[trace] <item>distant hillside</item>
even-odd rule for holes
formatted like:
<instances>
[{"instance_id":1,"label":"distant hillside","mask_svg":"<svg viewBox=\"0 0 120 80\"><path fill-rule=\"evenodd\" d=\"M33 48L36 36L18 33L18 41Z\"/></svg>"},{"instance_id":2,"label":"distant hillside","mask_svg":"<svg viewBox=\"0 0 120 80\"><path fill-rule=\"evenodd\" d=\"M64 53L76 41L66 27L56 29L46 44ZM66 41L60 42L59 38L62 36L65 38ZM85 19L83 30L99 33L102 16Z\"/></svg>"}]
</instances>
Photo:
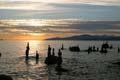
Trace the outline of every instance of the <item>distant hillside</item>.
<instances>
[{"instance_id":1,"label":"distant hillside","mask_svg":"<svg viewBox=\"0 0 120 80\"><path fill-rule=\"evenodd\" d=\"M101 35L102 36L96 35L80 35L78 36L74 36L62 38L58 38L60 37L45 39L48 40L120 40L120 36L113 36Z\"/></svg>"}]
</instances>

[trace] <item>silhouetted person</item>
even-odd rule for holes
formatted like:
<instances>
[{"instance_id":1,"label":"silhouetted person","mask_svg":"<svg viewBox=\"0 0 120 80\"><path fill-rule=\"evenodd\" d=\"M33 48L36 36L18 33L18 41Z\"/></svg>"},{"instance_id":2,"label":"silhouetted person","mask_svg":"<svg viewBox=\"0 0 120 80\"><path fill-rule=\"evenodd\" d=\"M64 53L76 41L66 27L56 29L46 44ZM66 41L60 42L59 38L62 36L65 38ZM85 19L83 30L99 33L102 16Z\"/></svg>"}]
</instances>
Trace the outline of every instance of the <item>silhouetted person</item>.
<instances>
[{"instance_id":1,"label":"silhouetted person","mask_svg":"<svg viewBox=\"0 0 120 80\"><path fill-rule=\"evenodd\" d=\"M37 50L36 52L36 60L40 59L39 58L39 54Z\"/></svg>"},{"instance_id":2,"label":"silhouetted person","mask_svg":"<svg viewBox=\"0 0 120 80\"><path fill-rule=\"evenodd\" d=\"M99 47L97 47L97 51L99 51Z\"/></svg>"},{"instance_id":3,"label":"silhouetted person","mask_svg":"<svg viewBox=\"0 0 120 80\"><path fill-rule=\"evenodd\" d=\"M62 51L61 53L60 48L58 52L58 57L57 66L60 67L61 67L62 61Z\"/></svg>"},{"instance_id":4,"label":"silhouetted person","mask_svg":"<svg viewBox=\"0 0 120 80\"><path fill-rule=\"evenodd\" d=\"M118 54L120 52L120 48L118 46Z\"/></svg>"},{"instance_id":5,"label":"silhouetted person","mask_svg":"<svg viewBox=\"0 0 120 80\"><path fill-rule=\"evenodd\" d=\"M112 49L114 47L111 45L110 44L109 49Z\"/></svg>"},{"instance_id":6,"label":"silhouetted person","mask_svg":"<svg viewBox=\"0 0 120 80\"><path fill-rule=\"evenodd\" d=\"M38 64L39 60L39 54L37 50L36 52L36 64Z\"/></svg>"},{"instance_id":7,"label":"silhouetted person","mask_svg":"<svg viewBox=\"0 0 120 80\"><path fill-rule=\"evenodd\" d=\"M88 50L88 54L92 51L92 47L89 47Z\"/></svg>"},{"instance_id":8,"label":"silhouetted person","mask_svg":"<svg viewBox=\"0 0 120 80\"><path fill-rule=\"evenodd\" d=\"M54 47L52 51L52 56L55 56Z\"/></svg>"},{"instance_id":9,"label":"silhouetted person","mask_svg":"<svg viewBox=\"0 0 120 80\"><path fill-rule=\"evenodd\" d=\"M64 50L64 45L62 43L62 47L61 50Z\"/></svg>"},{"instance_id":10,"label":"silhouetted person","mask_svg":"<svg viewBox=\"0 0 120 80\"><path fill-rule=\"evenodd\" d=\"M48 57L52 56L51 55L51 48L49 44L48 46Z\"/></svg>"},{"instance_id":11,"label":"silhouetted person","mask_svg":"<svg viewBox=\"0 0 120 80\"><path fill-rule=\"evenodd\" d=\"M49 65L50 64L56 64L57 62L58 57L56 55L55 57L54 48L52 49L53 51L51 55L51 48L49 44L48 49L48 54L45 60L45 63Z\"/></svg>"},{"instance_id":12,"label":"silhouetted person","mask_svg":"<svg viewBox=\"0 0 120 80\"><path fill-rule=\"evenodd\" d=\"M0 58L2 56L1 52L0 54Z\"/></svg>"},{"instance_id":13,"label":"silhouetted person","mask_svg":"<svg viewBox=\"0 0 120 80\"><path fill-rule=\"evenodd\" d=\"M30 58L29 57L29 50L30 50L29 46L29 42L27 43L26 52L26 59Z\"/></svg>"},{"instance_id":14,"label":"silhouetted person","mask_svg":"<svg viewBox=\"0 0 120 80\"><path fill-rule=\"evenodd\" d=\"M96 51L96 47L94 45L92 51Z\"/></svg>"},{"instance_id":15,"label":"silhouetted person","mask_svg":"<svg viewBox=\"0 0 120 80\"><path fill-rule=\"evenodd\" d=\"M61 73L61 72L65 72L69 71L61 66L63 61L62 58L62 53L60 49L59 49L58 53L57 64L56 69L55 67L56 71L58 71L59 76Z\"/></svg>"}]
</instances>

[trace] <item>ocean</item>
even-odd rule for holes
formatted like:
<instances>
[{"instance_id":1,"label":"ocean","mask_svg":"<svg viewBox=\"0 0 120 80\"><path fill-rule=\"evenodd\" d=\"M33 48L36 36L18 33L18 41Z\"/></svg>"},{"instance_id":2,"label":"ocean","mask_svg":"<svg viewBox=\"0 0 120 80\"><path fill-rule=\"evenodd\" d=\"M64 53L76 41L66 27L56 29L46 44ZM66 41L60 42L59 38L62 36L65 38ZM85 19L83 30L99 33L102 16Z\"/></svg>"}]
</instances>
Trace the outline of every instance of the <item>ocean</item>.
<instances>
[{"instance_id":1,"label":"ocean","mask_svg":"<svg viewBox=\"0 0 120 80\"><path fill-rule=\"evenodd\" d=\"M89 49L87 47L96 45L95 46L100 48L102 44L106 42L107 41L61 41L57 40L49 41L34 41L36 40L19 41L5 40L1 40L0 43L0 52L2 55L0 58L0 74L7 74L11 76L15 80L120 80L120 65L113 63L120 61L120 55L117 50L118 47L120 47L120 41L108 41L109 44L113 45L113 49L109 50L107 54L103 53L102 55L100 52L92 52L89 54L86 52L71 52L69 49L70 46L79 46L81 50ZM51 45L52 48L55 48L55 54L57 57L58 53L58 48L59 50L62 46L63 43L65 49L63 50L62 51L62 56L63 60L62 67L68 70L68 72L62 72L59 74L55 69L56 65L46 65L44 62L47 55L48 45ZM30 48L30 56L32 56L27 62L25 59L25 53L27 42L29 42ZM40 56L39 60L37 63L34 57L36 53L36 49L37 50Z\"/></svg>"}]
</instances>

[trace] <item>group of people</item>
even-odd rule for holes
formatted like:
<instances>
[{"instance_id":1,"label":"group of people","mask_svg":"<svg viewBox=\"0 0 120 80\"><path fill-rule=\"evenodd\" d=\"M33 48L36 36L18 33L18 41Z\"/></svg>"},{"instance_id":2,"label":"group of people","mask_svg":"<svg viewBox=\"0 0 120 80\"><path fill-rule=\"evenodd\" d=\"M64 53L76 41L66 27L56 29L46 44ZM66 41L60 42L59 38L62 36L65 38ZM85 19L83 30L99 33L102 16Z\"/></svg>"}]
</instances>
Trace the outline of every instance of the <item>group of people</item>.
<instances>
[{"instance_id":1,"label":"group of people","mask_svg":"<svg viewBox=\"0 0 120 80\"><path fill-rule=\"evenodd\" d=\"M118 54L120 52L120 48L118 46Z\"/></svg>"},{"instance_id":2,"label":"group of people","mask_svg":"<svg viewBox=\"0 0 120 80\"><path fill-rule=\"evenodd\" d=\"M53 47L52 49L50 45L48 45L48 48L47 57L45 61L46 64L56 64L60 67L62 63L62 53L60 49L59 48L58 55L59 56L55 56L55 49ZM29 43L28 41L26 48L26 53L25 51L26 58L25 56L26 60L28 60L30 56L29 57L30 46L29 48ZM36 52L36 57L35 57L37 61L39 58L39 54L37 50Z\"/></svg>"},{"instance_id":3,"label":"group of people","mask_svg":"<svg viewBox=\"0 0 120 80\"><path fill-rule=\"evenodd\" d=\"M88 48L88 53L92 52L99 51L99 47L91 46L89 47Z\"/></svg>"},{"instance_id":4,"label":"group of people","mask_svg":"<svg viewBox=\"0 0 120 80\"><path fill-rule=\"evenodd\" d=\"M59 48L58 55L59 56L55 56L55 49L53 47L53 50L50 45L48 45L48 51L47 56L45 62L47 64L56 64L56 62L59 67L60 67L62 63L62 53L60 49ZM51 48L52 50L51 52Z\"/></svg>"}]
</instances>

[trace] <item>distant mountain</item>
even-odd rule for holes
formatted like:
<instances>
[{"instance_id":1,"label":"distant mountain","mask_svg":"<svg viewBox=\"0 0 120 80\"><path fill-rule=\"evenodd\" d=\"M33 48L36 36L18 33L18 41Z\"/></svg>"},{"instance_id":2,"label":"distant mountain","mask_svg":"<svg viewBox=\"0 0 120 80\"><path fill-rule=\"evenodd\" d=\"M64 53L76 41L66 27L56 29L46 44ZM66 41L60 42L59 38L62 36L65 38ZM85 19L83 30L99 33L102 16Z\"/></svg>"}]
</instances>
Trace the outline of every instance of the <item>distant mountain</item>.
<instances>
[{"instance_id":1,"label":"distant mountain","mask_svg":"<svg viewBox=\"0 0 120 80\"><path fill-rule=\"evenodd\" d=\"M80 35L78 36L73 36L69 37L59 38L60 37L45 39L48 40L120 40L120 36L115 36L101 35Z\"/></svg>"}]
</instances>

